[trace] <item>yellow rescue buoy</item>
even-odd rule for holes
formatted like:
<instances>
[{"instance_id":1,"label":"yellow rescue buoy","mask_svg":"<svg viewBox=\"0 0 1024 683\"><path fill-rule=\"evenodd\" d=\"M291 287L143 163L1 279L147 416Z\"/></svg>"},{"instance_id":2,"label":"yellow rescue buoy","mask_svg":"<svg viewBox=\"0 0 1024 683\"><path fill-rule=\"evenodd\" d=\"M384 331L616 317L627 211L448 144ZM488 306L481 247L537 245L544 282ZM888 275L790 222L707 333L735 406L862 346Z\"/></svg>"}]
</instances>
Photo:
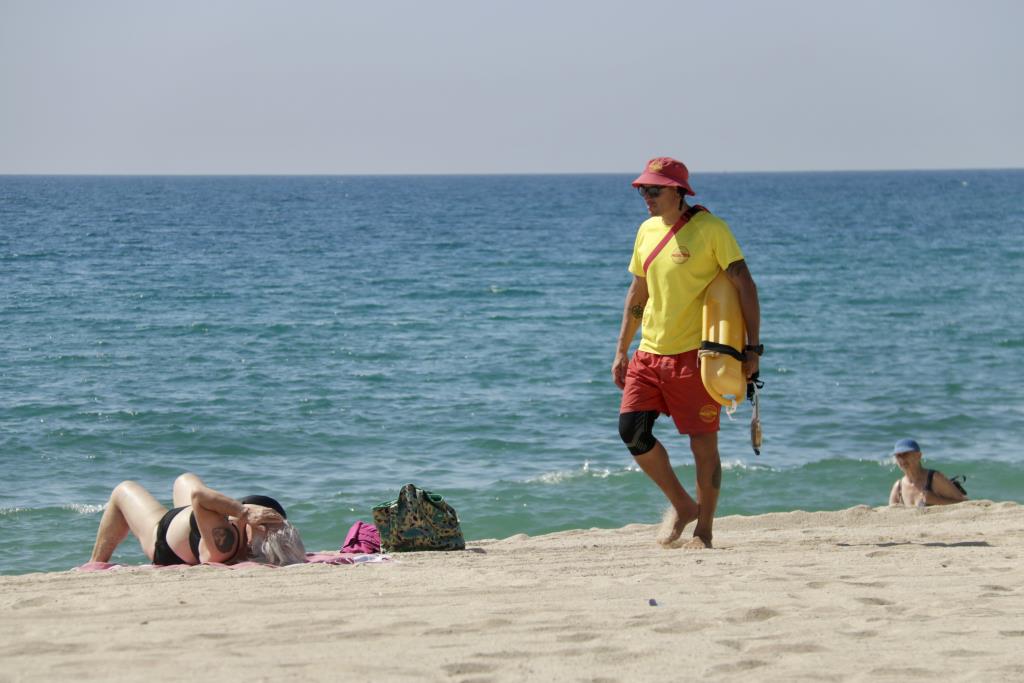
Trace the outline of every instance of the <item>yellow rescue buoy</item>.
<instances>
[{"instance_id":1,"label":"yellow rescue buoy","mask_svg":"<svg viewBox=\"0 0 1024 683\"><path fill-rule=\"evenodd\" d=\"M701 376L704 386L713 399L723 406L734 407L745 400L747 381L739 359L729 354L741 355L745 344L745 326L737 290L724 272L720 272L707 287L704 298L702 342L700 356Z\"/></svg>"}]
</instances>

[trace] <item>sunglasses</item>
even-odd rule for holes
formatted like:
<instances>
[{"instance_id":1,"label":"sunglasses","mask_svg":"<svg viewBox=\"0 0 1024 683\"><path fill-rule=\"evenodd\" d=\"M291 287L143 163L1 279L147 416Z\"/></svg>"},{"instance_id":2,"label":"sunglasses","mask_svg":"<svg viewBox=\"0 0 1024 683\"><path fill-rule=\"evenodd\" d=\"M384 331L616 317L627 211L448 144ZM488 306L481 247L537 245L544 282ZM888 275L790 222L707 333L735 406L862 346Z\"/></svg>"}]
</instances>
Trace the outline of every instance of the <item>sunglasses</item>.
<instances>
[{"instance_id":1,"label":"sunglasses","mask_svg":"<svg viewBox=\"0 0 1024 683\"><path fill-rule=\"evenodd\" d=\"M641 195L652 198L656 198L668 188L661 186L649 186L641 185L636 188Z\"/></svg>"}]
</instances>

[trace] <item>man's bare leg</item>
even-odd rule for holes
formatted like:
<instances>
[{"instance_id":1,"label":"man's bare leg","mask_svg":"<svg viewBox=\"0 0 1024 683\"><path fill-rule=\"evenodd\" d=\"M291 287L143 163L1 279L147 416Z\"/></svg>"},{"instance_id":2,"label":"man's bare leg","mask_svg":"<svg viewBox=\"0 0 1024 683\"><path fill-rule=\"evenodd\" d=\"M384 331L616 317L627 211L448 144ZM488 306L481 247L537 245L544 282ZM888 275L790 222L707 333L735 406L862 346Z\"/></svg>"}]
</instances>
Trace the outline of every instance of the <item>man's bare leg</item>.
<instances>
[{"instance_id":1,"label":"man's bare leg","mask_svg":"<svg viewBox=\"0 0 1024 683\"><path fill-rule=\"evenodd\" d=\"M672 507L667 511L657 538L658 543L668 547L679 538L688 524L698 518L698 505L683 487L671 466L667 452L660 442L656 441L654 447L649 451L633 458L647 476L653 480L669 501Z\"/></svg>"},{"instance_id":2,"label":"man's bare leg","mask_svg":"<svg viewBox=\"0 0 1024 683\"><path fill-rule=\"evenodd\" d=\"M108 562L119 544L124 541L130 531L136 535L144 552L152 561L156 527L160 519L167 510L140 485L132 481L125 481L115 487L102 516L90 561L97 562Z\"/></svg>"},{"instance_id":3,"label":"man's bare leg","mask_svg":"<svg viewBox=\"0 0 1024 683\"><path fill-rule=\"evenodd\" d=\"M689 549L703 549L712 547L712 527L721 484L722 468L717 443L717 432L702 434L695 434L690 436L691 449L695 460L699 512L693 538L682 547Z\"/></svg>"}]
</instances>

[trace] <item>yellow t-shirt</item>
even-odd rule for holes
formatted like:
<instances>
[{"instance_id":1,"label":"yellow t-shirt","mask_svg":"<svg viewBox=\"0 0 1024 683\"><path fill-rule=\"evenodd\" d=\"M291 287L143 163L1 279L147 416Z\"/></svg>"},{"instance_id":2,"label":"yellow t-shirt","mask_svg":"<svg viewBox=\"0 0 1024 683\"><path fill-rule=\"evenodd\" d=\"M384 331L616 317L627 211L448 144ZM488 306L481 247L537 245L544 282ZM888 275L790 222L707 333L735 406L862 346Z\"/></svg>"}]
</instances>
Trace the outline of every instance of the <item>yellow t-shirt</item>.
<instances>
[{"instance_id":1,"label":"yellow t-shirt","mask_svg":"<svg viewBox=\"0 0 1024 683\"><path fill-rule=\"evenodd\" d=\"M704 290L714 277L732 263L745 257L726 223L708 212L700 211L663 247L644 274L643 263L672 227L656 216L645 221L638 229L629 271L635 275L646 278L649 295L642 322L642 339L639 350L661 355L673 355L699 348L702 331L702 310Z\"/></svg>"}]
</instances>

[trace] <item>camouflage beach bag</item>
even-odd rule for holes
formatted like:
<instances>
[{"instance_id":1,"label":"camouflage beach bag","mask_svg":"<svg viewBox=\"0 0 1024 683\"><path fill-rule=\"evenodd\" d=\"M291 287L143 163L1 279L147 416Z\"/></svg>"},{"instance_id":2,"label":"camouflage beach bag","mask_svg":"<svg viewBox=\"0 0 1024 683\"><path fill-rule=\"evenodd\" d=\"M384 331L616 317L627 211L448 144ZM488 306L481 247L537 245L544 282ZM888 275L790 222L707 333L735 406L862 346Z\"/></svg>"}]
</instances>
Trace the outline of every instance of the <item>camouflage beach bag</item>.
<instances>
[{"instance_id":1,"label":"camouflage beach bag","mask_svg":"<svg viewBox=\"0 0 1024 683\"><path fill-rule=\"evenodd\" d=\"M383 551L396 552L432 550L465 550L465 543L456 511L439 495L419 488L412 484L406 484L400 491L397 499L374 507L372 511L374 523L380 534Z\"/></svg>"}]
</instances>

